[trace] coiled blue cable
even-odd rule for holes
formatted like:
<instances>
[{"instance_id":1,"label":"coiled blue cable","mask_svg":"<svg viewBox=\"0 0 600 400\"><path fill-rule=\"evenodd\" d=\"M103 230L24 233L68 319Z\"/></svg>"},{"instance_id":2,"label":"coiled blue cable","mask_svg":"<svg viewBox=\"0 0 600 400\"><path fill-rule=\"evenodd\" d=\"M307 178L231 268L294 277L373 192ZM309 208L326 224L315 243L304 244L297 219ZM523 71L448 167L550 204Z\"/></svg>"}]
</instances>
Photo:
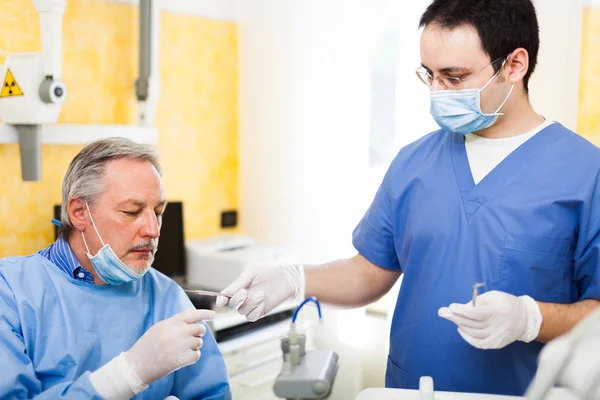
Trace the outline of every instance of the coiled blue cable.
<instances>
[{"instance_id":1,"label":"coiled blue cable","mask_svg":"<svg viewBox=\"0 0 600 400\"><path fill-rule=\"evenodd\" d=\"M319 301L316 297L312 296L311 296L302 301L297 307L294 312L292 316L292 323L295 323L297 317L299 312L305 304L312 301L316 304L318 312L319 320L322 321L322 314L320 305Z\"/></svg>"}]
</instances>

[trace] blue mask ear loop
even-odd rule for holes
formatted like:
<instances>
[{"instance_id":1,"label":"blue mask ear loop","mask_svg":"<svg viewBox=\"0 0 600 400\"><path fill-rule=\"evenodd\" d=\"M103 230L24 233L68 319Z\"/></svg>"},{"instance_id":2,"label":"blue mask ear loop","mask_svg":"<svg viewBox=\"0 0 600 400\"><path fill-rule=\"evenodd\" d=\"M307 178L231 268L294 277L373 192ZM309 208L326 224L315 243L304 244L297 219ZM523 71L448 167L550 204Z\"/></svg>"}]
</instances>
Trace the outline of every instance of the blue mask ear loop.
<instances>
[{"instance_id":1,"label":"blue mask ear loop","mask_svg":"<svg viewBox=\"0 0 600 400\"><path fill-rule=\"evenodd\" d=\"M101 242L104 248L105 244L102 239L95 225L88 203L86 201L86 207L88 211L92 225L98 237ZM90 252L85 237L83 233L83 231L81 231L82 236L84 243L86 247L87 253L90 257L93 257Z\"/></svg>"}]
</instances>

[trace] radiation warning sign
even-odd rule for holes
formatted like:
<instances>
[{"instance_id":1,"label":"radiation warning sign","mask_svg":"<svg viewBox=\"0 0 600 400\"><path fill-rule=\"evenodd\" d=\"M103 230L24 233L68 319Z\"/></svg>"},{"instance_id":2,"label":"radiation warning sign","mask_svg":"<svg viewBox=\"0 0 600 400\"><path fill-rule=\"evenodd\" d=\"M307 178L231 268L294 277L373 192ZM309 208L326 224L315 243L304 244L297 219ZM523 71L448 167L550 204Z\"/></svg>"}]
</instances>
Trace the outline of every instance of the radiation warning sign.
<instances>
[{"instance_id":1,"label":"radiation warning sign","mask_svg":"<svg viewBox=\"0 0 600 400\"><path fill-rule=\"evenodd\" d=\"M10 70L11 69L7 69L6 77L5 77L0 95L0 98L4 97L19 96L24 95L12 74Z\"/></svg>"}]
</instances>

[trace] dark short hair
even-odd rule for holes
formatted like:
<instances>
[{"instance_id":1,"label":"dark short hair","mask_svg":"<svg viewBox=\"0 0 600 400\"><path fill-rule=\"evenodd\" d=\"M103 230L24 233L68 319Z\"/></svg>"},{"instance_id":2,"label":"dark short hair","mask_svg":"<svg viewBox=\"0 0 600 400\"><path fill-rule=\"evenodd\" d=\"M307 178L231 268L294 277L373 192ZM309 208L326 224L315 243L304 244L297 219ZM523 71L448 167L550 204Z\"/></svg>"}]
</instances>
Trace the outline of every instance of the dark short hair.
<instances>
[{"instance_id":1,"label":"dark short hair","mask_svg":"<svg viewBox=\"0 0 600 400\"><path fill-rule=\"evenodd\" d=\"M475 28L480 38L483 50L489 55L491 61L506 56L518 48L524 48L529 54L529 68L523 79L525 91L528 92L528 81L536 66L539 47L539 28L535 8L531 0L434 0L428 7L420 19L419 27L423 27L433 24L445 29L451 30L461 26L469 25ZM494 65L496 73L501 65Z\"/></svg>"}]
</instances>

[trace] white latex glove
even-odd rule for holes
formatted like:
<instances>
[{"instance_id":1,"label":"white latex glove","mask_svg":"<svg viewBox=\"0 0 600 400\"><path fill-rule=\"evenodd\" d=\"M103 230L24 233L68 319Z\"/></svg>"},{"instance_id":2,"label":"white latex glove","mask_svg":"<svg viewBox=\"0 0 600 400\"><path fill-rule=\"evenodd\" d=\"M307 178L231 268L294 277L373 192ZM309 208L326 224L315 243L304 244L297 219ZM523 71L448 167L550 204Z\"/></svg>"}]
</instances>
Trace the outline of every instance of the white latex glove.
<instances>
[{"instance_id":1,"label":"white latex glove","mask_svg":"<svg viewBox=\"0 0 600 400\"><path fill-rule=\"evenodd\" d=\"M200 349L203 344L202 338L206 332L206 326L197 322L213 319L215 315L215 311L191 308L154 325L125 353L125 357L141 380L148 384L157 380L181 368L194 363L200 358Z\"/></svg>"},{"instance_id":2,"label":"white latex glove","mask_svg":"<svg viewBox=\"0 0 600 400\"><path fill-rule=\"evenodd\" d=\"M200 357L200 349L203 344L202 338L206 332L206 326L197 322L214 319L215 312L211 310L199 310L192 307L170 318L157 323L150 328L127 352L122 353L92 373L89 378L92 385L101 396L107 400L126 400L146 389L149 384L185 366L195 363Z\"/></svg>"},{"instance_id":3,"label":"white latex glove","mask_svg":"<svg viewBox=\"0 0 600 400\"><path fill-rule=\"evenodd\" d=\"M458 331L465 341L475 347L482 349L497 349L502 348L515 341L531 342L538 336L542 320L540 309L536 302L529 296L523 296L517 297L507 293L498 291L491 291L478 296L475 308L472 303L460 304L454 303L447 307L443 307L438 310L438 315L455 323L458 327Z\"/></svg>"},{"instance_id":4,"label":"white latex glove","mask_svg":"<svg viewBox=\"0 0 600 400\"><path fill-rule=\"evenodd\" d=\"M253 322L263 317L278 306L288 300L303 298L305 282L303 266L295 264L271 265L252 266L248 268L230 285L221 292L224 296L217 297L216 304L220 307L227 305L232 308L237 309L239 313L245 316L247 320Z\"/></svg>"}]
</instances>

